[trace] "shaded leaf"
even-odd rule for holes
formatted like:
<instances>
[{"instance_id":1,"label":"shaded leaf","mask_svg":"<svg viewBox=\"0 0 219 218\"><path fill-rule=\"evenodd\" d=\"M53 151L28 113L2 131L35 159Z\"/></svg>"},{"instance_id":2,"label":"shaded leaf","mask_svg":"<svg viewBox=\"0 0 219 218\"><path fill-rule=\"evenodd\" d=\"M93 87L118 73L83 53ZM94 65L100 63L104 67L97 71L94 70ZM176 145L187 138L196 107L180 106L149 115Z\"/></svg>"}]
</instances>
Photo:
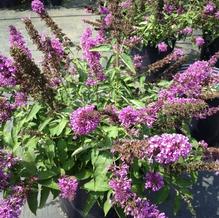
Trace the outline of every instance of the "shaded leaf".
<instances>
[{"instance_id":1,"label":"shaded leaf","mask_svg":"<svg viewBox=\"0 0 219 218\"><path fill-rule=\"evenodd\" d=\"M36 215L36 213L38 206L38 192L37 192L32 191L28 192L27 198L27 202L30 209L32 213Z\"/></svg>"},{"instance_id":2,"label":"shaded leaf","mask_svg":"<svg viewBox=\"0 0 219 218\"><path fill-rule=\"evenodd\" d=\"M43 208L45 205L50 193L50 189L44 186L42 186L40 196L40 201L39 208Z\"/></svg>"},{"instance_id":3,"label":"shaded leaf","mask_svg":"<svg viewBox=\"0 0 219 218\"><path fill-rule=\"evenodd\" d=\"M104 44L96 46L91 49L90 50L90 51L101 52L108 52L112 50L111 46L106 44Z\"/></svg>"},{"instance_id":4,"label":"shaded leaf","mask_svg":"<svg viewBox=\"0 0 219 218\"><path fill-rule=\"evenodd\" d=\"M136 73L135 68L133 64L132 60L130 56L124 53L123 52L120 56L123 62L129 69L130 70L134 73Z\"/></svg>"}]
</instances>

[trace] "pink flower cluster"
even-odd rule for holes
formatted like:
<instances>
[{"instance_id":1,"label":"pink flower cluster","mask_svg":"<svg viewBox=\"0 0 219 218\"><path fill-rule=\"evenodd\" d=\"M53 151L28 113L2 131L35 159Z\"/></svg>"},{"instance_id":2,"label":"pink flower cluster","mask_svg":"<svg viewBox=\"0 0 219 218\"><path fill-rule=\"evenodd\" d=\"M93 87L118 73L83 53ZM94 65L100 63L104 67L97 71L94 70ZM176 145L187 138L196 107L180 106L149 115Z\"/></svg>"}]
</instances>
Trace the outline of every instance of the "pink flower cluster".
<instances>
[{"instance_id":1,"label":"pink flower cluster","mask_svg":"<svg viewBox=\"0 0 219 218\"><path fill-rule=\"evenodd\" d=\"M216 5L212 2L208 2L204 7L204 13L207 15L211 15L215 12L216 8Z\"/></svg>"},{"instance_id":2,"label":"pink flower cluster","mask_svg":"<svg viewBox=\"0 0 219 218\"><path fill-rule=\"evenodd\" d=\"M5 98L4 97L0 99L0 123L6 122L11 117L13 109L14 109L13 105Z\"/></svg>"},{"instance_id":3,"label":"pink flower cluster","mask_svg":"<svg viewBox=\"0 0 219 218\"><path fill-rule=\"evenodd\" d=\"M157 45L159 52L167 52L168 48L168 46L165 42L161 42Z\"/></svg>"},{"instance_id":4,"label":"pink flower cluster","mask_svg":"<svg viewBox=\"0 0 219 218\"><path fill-rule=\"evenodd\" d=\"M13 63L12 60L4 56L0 55L0 86L3 87L11 87L16 85L16 68Z\"/></svg>"},{"instance_id":5,"label":"pink flower cluster","mask_svg":"<svg viewBox=\"0 0 219 218\"><path fill-rule=\"evenodd\" d=\"M13 188L13 193L7 198L0 201L0 217L3 218L19 218L21 214L21 208L22 208L24 204L26 199L25 192L24 188L21 186L17 186Z\"/></svg>"},{"instance_id":6,"label":"pink flower cluster","mask_svg":"<svg viewBox=\"0 0 219 218\"><path fill-rule=\"evenodd\" d=\"M118 112L118 117L120 122L125 128L129 128L134 126L138 124L145 124L149 127L152 127L153 123L156 121L158 114L158 112L161 108L163 104L163 102L162 101L159 101L152 103L145 107L139 109L135 109L130 106L128 106L124 108Z\"/></svg>"},{"instance_id":7,"label":"pink flower cluster","mask_svg":"<svg viewBox=\"0 0 219 218\"><path fill-rule=\"evenodd\" d=\"M32 0L31 6L33 11L36 12L36 13L41 15L41 14L45 13L45 8L43 2L40 0Z\"/></svg>"},{"instance_id":8,"label":"pink flower cluster","mask_svg":"<svg viewBox=\"0 0 219 218\"><path fill-rule=\"evenodd\" d=\"M123 207L125 207L126 203L128 200L128 199L132 197L132 193L131 188L132 183L131 179L128 178L128 173L129 167L128 165L123 163L120 167L118 167L114 166L113 172L114 174L114 178L113 178L109 181L109 185L114 191L115 192L114 197L114 202L119 202L119 204Z\"/></svg>"},{"instance_id":9,"label":"pink flower cluster","mask_svg":"<svg viewBox=\"0 0 219 218\"><path fill-rule=\"evenodd\" d=\"M143 57L139 55L134 55L133 59L134 65L136 68L141 68L141 67L143 63Z\"/></svg>"},{"instance_id":10,"label":"pink flower cluster","mask_svg":"<svg viewBox=\"0 0 219 218\"><path fill-rule=\"evenodd\" d=\"M11 170L13 166L15 166L18 161L19 160L12 155L12 154L7 152L3 150L0 150L0 191L5 190L7 188L9 184L9 180L11 176Z\"/></svg>"},{"instance_id":11,"label":"pink flower cluster","mask_svg":"<svg viewBox=\"0 0 219 218\"><path fill-rule=\"evenodd\" d=\"M95 106L91 105L80 108L79 108L73 112L72 113L70 116L70 124L72 129L75 133L77 135L86 135L90 133L96 129L100 122L100 118L98 113L95 109Z\"/></svg>"},{"instance_id":12,"label":"pink flower cluster","mask_svg":"<svg viewBox=\"0 0 219 218\"><path fill-rule=\"evenodd\" d=\"M132 4L132 0L126 0L122 2L121 1L120 6L124 9L129 9L130 8Z\"/></svg>"},{"instance_id":13,"label":"pink flower cluster","mask_svg":"<svg viewBox=\"0 0 219 218\"><path fill-rule=\"evenodd\" d=\"M146 150L146 155L148 158L152 158L157 162L161 164L169 164L177 162L180 157L186 158L190 152L192 147L193 146L189 143L189 139L183 135L179 134L166 134L166 133L159 136L157 135L150 138L149 138L148 142L148 146Z\"/></svg>"},{"instance_id":14,"label":"pink flower cluster","mask_svg":"<svg viewBox=\"0 0 219 218\"><path fill-rule=\"evenodd\" d=\"M193 29L191 27L187 27L185 28L179 32L183 35L188 36L192 35L193 31Z\"/></svg>"},{"instance_id":15,"label":"pink flower cluster","mask_svg":"<svg viewBox=\"0 0 219 218\"><path fill-rule=\"evenodd\" d=\"M159 95L161 99L166 99L176 97L182 97L184 96L192 98L194 97L198 97L201 93L202 88L205 83L207 83L208 79L211 77L212 69L207 61L196 61L196 62L189 66L188 69L181 73L176 74L173 80L173 82L171 86L166 90L161 91Z\"/></svg>"},{"instance_id":16,"label":"pink flower cluster","mask_svg":"<svg viewBox=\"0 0 219 218\"><path fill-rule=\"evenodd\" d=\"M164 185L164 181L162 175L161 177L160 173L156 172L148 172L145 177L146 182L145 183L145 188L148 189L153 189L151 190L155 192L161 189Z\"/></svg>"},{"instance_id":17,"label":"pink flower cluster","mask_svg":"<svg viewBox=\"0 0 219 218\"><path fill-rule=\"evenodd\" d=\"M63 57L64 53L64 49L62 44L58 38L54 38L52 39L51 40L51 45L54 51L57 55L58 56Z\"/></svg>"},{"instance_id":18,"label":"pink flower cluster","mask_svg":"<svg viewBox=\"0 0 219 218\"><path fill-rule=\"evenodd\" d=\"M14 104L13 104L15 108L17 107L21 107L26 105L27 103L27 97L26 93L22 92L16 92L14 96Z\"/></svg>"},{"instance_id":19,"label":"pink flower cluster","mask_svg":"<svg viewBox=\"0 0 219 218\"><path fill-rule=\"evenodd\" d=\"M74 200L78 187L78 182L76 178L74 177L69 177L65 176L61 178L58 181L58 185L60 189L60 196L64 199L66 199L70 201Z\"/></svg>"},{"instance_id":20,"label":"pink flower cluster","mask_svg":"<svg viewBox=\"0 0 219 218\"><path fill-rule=\"evenodd\" d=\"M32 57L30 50L26 47L26 43L21 33L21 32L18 31L15 27L11 25L12 26L9 26L10 33L9 38L10 43L10 47L16 47L20 49L31 59Z\"/></svg>"},{"instance_id":21,"label":"pink flower cluster","mask_svg":"<svg viewBox=\"0 0 219 218\"><path fill-rule=\"evenodd\" d=\"M124 41L124 44L131 48L132 47L136 46L137 45L141 42L142 39L138 36L134 35L135 36L132 36Z\"/></svg>"},{"instance_id":22,"label":"pink flower cluster","mask_svg":"<svg viewBox=\"0 0 219 218\"><path fill-rule=\"evenodd\" d=\"M119 113L118 117L120 122L125 128L129 128L137 124L139 120L139 111L135 109L130 106L126 106L128 107L123 108Z\"/></svg>"},{"instance_id":23,"label":"pink flower cluster","mask_svg":"<svg viewBox=\"0 0 219 218\"><path fill-rule=\"evenodd\" d=\"M127 216L131 216L135 218L146 218L144 217L153 218L164 218L166 217L164 213L160 213L160 211L158 210L156 205L152 204L146 199L138 197L131 189L132 184L132 180L128 178L128 174L129 166L124 163L119 166L113 166L112 173L113 171L113 178L109 181L109 185L112 189L113 191L113 200L112 198L113 203L119 205L124 211L124 212Z\"/></svg>"},{"instance_id":24,"label":"pink flower cluster","mask_svg":"<svg viewBox=\"0 0 219 218\"><path fill-rule=\"evenodd\" d=\"M200 37L196 37L195 42L195 43L198 47L202 47L205 43L205 39L204 41L203 37L199 36Z\"/></svg>"},{"instance_id":25,"label":"pink flower cluster","mask_svg":"<svg viewBox=\"0 0 219 218\"><path fill-rule=\"evenodd\" d=\"M101 56L99 52L93 51L89 51L93 48L103 43L105 40L100 31L96 37L97 38L92 38L92 30L89 28L87 28L83 34L81 38L81 45L84 59L87 61L89 69L89 73L87 81L86 80L87 85L94 85L101 81L105 80L106 78L104 74L103 69L100 63L100 60Z\"/></svg>"}]
</instances>

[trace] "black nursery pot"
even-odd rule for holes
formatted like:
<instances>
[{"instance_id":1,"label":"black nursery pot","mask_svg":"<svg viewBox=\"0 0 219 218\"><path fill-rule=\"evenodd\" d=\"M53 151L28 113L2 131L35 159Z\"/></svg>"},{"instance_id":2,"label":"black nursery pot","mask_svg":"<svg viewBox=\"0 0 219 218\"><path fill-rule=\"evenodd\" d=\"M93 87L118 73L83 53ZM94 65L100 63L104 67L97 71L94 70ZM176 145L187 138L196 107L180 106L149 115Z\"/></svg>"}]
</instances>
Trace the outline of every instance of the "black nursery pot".
<instances>
[{"instance_id":1,"label":"black nursery pot","mask_svg":"<svg viewBox=\"0 0 219 218\"><path fill-rule=\"evenodd\" d=\"M17 5L18 1L16 0L0 0L0 8L4 8L13 7Z\"/></svg>"},{"instance_id":2,"label":"black nursery pot","mask_svg":"<svg viewBox=\"0 0 219 218\"><path fill-rule=\"evenodd\" d=\"M134 57L134 55L138 55L142 56L143 59L142 68L137 71L140 75L143 71L141 71L149 65L153 64L153 63L162 59L171 53L174 49L175 45L175 41L172 41L172 46L168 46L168 48L166 52L160 52L157 47L151 46L150 45L144 46L140 49L137 47L132 49L131 52L132 57ZM154 73L147 78L148 81L152 82L156 80L168 67L168 65L165 66Z\"/></svg>"},{"instance_id":3,"label":"black nursery pot","mask_svg":"<svg viewBox=\"0 0 219 218\"><path fill-rule=\"evenodd\" d=\"M204 45L202 49L201 48L201 52L200 59L203 60L209 60L213 54L214 56L214 54L219 51L219 37L215 39L212 43ZM219 60L218 60L215 66L215 67L219 68Z\"/></svg>"},{"instance_id":4,"label":"black nursery pot","mask_svg":"<svg viewBox=\"0 0 219 218\"><path fill-rule=\"evenodd\" d=\"M71 202L67 200L63 199L60 200L60 204L63 211L67 216L69 218L84 218L83 213L83 209L88 198L88 197L87 193L83 190L78 190L77 195L76 193L76 198L72 201ZM85 217L88 218L105 218L103 210L97 205L99 204L94 204L94 205L87 216ZM112 209L111 209L106 217L107 218L119 218L116 212Z\"/></svg>"},{"instance_id":5,"label":"black nursery pot","mask_svg":"<svg viewBox=\"0 0 219 218\"><path fill-rule=\"evenodd\" d=\"M159 52L158 48L153 46L148 45L143 47L144 48L138 49L140 48L134 48L131 50L131 54L132 56L137 55L139 55L143 57L143 67L145 67L157 61L162 59L173 51L175 44L175 42L173 42L173 46L172 47L168 46L168 48L167 52Z\"/></svg>"},{"instance_id":6,"label":"black nursery pot","mask_svg":"<svg viewBox=\"0 0 219 218\"><path fill-rule=\"evenodd\" d=\"M219 147L219 112L217 112L217 113L204 119L193 119L190 127L192 136L198 140L198 141L203 140L207 142L209 146L215 147ZM207 100L206 102L209 106L210 107L218 107L219 105L219 99L218 97L210 100ZM217 73L219 73L219 68L214 68L214 72Z\"/></svg>"},{"instance_id":7,"label":"black nursery pot","mask_svg":"<svg viewBox=\"0 0 219 218\"><path fill-rule=\"evenodd\" d=\"M51 0L52 5L55 6L60 6L62 4L63 0Z\"/></svg>"},{"instance_id":8,"label":"black nursery pot","mask_svg":"<svg viewBox=\"0 0 219 218\"><path fill-rule=\"evenodd\" d=\"M191 125L191 130L192 136L198 140L198 141L202 140L206 141L209 145L215 147L219 147L219 112L217 112L217 113L204 119L198 119L200 120L193 119ZM207 102L210 107L215 107L219 106L219 98L214 98L216 99L208 100Z\"/></svg>"}]
</instances>

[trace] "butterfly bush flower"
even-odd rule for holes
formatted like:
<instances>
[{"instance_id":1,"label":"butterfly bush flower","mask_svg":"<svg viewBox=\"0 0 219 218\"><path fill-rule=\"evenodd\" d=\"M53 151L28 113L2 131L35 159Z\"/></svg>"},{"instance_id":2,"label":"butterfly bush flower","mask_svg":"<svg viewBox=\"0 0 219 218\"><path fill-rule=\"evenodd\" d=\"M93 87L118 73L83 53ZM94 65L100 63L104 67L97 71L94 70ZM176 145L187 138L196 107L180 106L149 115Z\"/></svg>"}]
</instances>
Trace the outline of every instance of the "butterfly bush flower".
<instances>
[{"instance_id":1,"label":"butterfly bush flower","mask_svg":"<svg viewBox=\"0 0 219 218\"><path fill-rule=\"evenodd\" d=\"M180 33L186 36L191 36L193 32L193 29L191 27L188 27L184 28L184 29L180 31Z\"/></svg>"},{"instance_id":2,"label":"butterfly bush flower","mask_svg":"<svg viewBox=\"0 0 219 218\"><path fill-rule=\"evenodd\" d=\"M11 171L12 167L13 167L17 164L18 160L18 159L14 157L11 153L6 152L6 151L1 149L0 152L0 191L4 190L8 187L9 183L9 180L11 176Z\"/></svg>"},{"instance_id":3,"label":"butterfly bush flower","mask_svg":"<svg viewBox=\"0 0 219 218\"><path fill-rule=\"evenodd\" d=\"M129 9L130 8L132 4L132 0L128 0L121 2L120 5L123 9Z\"/></svg>"},{"instance_id":4,"label":"butterfly bush flower","mask_svg":"<svg viewBox=\"0 0 219 218\"><path fill-rule=\"evenodd\" d=\"M124 44L129 47L131 48L140 43L142 39L141 38L141 37L134 35L136 36L132 36L124 41Z\"/></svg>"},{"instance_id":5,"label":"butterfly bush flower","mask_svg":"<svg viewBox=\"0 0 219 218\"><path fill-rule=\"evenodd\" d=\"M201 37L196 37L195 42L195 43L198 47L202 47L205 43L205 40Z\"/></svg>"},{"instance_id":6,"label":"butterfly bush flower","mask_svg":"<svg viewBox=\"0 0 219 218\"><path fill-rule=\"evenodd\" d=\"M103 81L107 78L106 77L104 74L103 69L100 63L100 60L101 56L99 52L91 51L90 50L90 49L103 43L105 40L103 36L100 31L97 35L96 38L92 38L92 30L89 28L87 28L83 34L81 38L81 45L84 59L86 60L89 68L89 72L87 81L86 82L87 85L96 85L98 82Z\"/></svg>"},{"instance_id":7,"label":"butterfly bush flower","mask_svg":"<svg viewBox=\"0 0 219 218\"><path fill-rule=\"evenodd\" d=\"M139 114L138 110L135 109L130 106L128 106L124 108L119 112L118 118L119 116L119 120L121 123L125 128L129 128L134 125L138 123L138 118Z\"/></svg>"},{"instance_id":8,"label":"butterfly bush flower","mask_svg":"<svg viewBox=\"0 0 219 218\"><path fill-rule=\"evenodd\" d=\"M181 73L181 72L177 74L174 76L172 85L167 89L163 90L159 93L159 97L162 99L166 99L176 97L180 97L184 95L191 98L195 97L195 98L199 96L201 93L202 87L211 76L212 70L212 69L207 61L196 61L188 67L188 69Z\"/></svg>"},{"instance_id":9,"label":"butterfly bush flower","mask_svg":"<svg viewBox=\"0 0 219 218\"><path fill-rule=\"evenodd\" d=\"M146 182L145 183L145 188L148 189L153 189L151 190L155 192L161 189L164 185L163 177L158 173L156 172L148 172L145 177Z\"/></svg>"},{"instance_id":10,"label":"butterfly bush flower","mask_svg":"<svg viewBox=\"0 0 219 218\"><path fill-rule=\"evenodd\" d=\"M64 199L66 199L70 201L74 200L74 198L75 198L78 187L78 182L76 178L74 177L69 177L65 176L61 178L58 181L58 185L60 189L60 196Z\"/></svg>"},{"instance_id":11,"label":"butterfly bush flower","mask_svg":"<svg viewBox=\"0 0 219 218\"><path fill-rule=\"evenodd\" d=\"M111 26L111 25L113 21L113 17L112 13L109 13L109 15L108 13L104 19L105 24L107 27Z\"/></svg>"},{"instance_id":12,"label":"butterfly bush flower","mask_svg":"<svg viewBox=\"0 0 219 218\"><path fill-rule=\"evenodd\" d=\"M127 164L123 163L119 166L113 166L111 170L113 174L113 176L109 183L110 188L113 190L113 194L112 203L115 204L119 205L124 211L124 212L127 216L131 216L135 218L143 218L147 217L154 218L164 218L166 217L164 213L160 213L160 212L157 208L157 206L152 204L146 199L141 198L136 195L136 193L132 192L131 188L132 184L132 180L128 177L128 173L129 167Z\"/></svg>"},{"instance_id":13,"label":"butterfly bush flower","mask_svg":"<svg viewBox=\"0 0 219 218\"><path fill-rule=\"evenodd\" d=\"M134 55L133 60L134 66L137 68L141 68L141 67L143 63L143 57L139 55Z\"/></svg>"},{"instance_id":14,"label":"butterfly bush flower","mask_svg":"<svg viewBox=\"0 0 219 218\"><path fill-rule=\"evenodd\" d=\"M14 97L15 101L14 105L16 109L16 107L21 107L26 105L27 101L27 97L26 93L22 92L16 92Z\"/></svg>"},{"instance_id":15,"label":"butterfly bush flower","mask_svg":"<svg viewBox=\"0 0 219 218\"><path fill-rule=\"evenodd\" d=\"M45 13L45 8L43 2L40 0L33 0L31 4L32 10L38 14L40 14L40 15Z\"/></svg>"},{"instance_id":16,"label":"butterfly bush flower","mask_svg":"<svg viewBox=\"0 0 219 218\"><path fill-rule=\"evenodd\" d=\"M100 117L99 113L95 110L95 106L91 105L80 108L79 108L71 114L70 119L70 124L73 131L78 135L86 135L92 132L96 129L100 122Z\"/></svg>"},{"instance_id":17,"label":"butterfly bush flower","mask_svg":"<svg viewBox=\"0 0 219 218\"><path fill-rule=\"evenodd\" d=\"M152 103L147 106L147 107L139 109L139 123L144 124L146 124L150 129L154 123L157 119L158 115L158 113L162 107L163 103L163 101L158 101L153 103Z\"/></svg>"},{"instance_id":18,"label":"butterfly bush flower","mask_svg":"<svg viewBox=\"0 0 219 218\"><path fill-rule=\"evenodd\" d=\"M174 50L172 54L171 53L170 59L173 61L177 61L178 60L185 55L183 50L178 48L177 48L175 49Z\"/></svg>"},{"instance_id":19,"label":"butterfly bush flower","mask_svg":"<svg viewBox=\"0 0 219 218\"><path fill-rule=\"evenodd\" d=\"M216 19L219 20L219 11L217 11L214 16L215 16Z\"/></svg>"},{"instance_id":20,"label":"butterfly bush flower","mask_svg":"<svg viewBox=\"0 0 219 218\"><path fill-rule=\"evenodd\" d=\"M9 31L10 33L9 37L10 47L15 47L20 48L29 58L33 58L32 57L30 50L26 47L26 43L21 33L21 32L18 31L15 27L11 25L10 27L9 25Z\"/></svg>"},{"instance_id":21,"label":"butterfly bush flower","mask_svg":"<svg viewBox=\"0 0 219 218\"><path fill-rule=\"evenodd\" d=\"M54 38L52 39L51 40L51 46L57 55L63 57L64 53L64 49L62 44L58 38Z\"/></svg>"},{"instance_id":22,"label":"butterfly bush flower","mask_svg":"<svg viewBox=\"0 0 219 218\"><path fill-rule=\"evenodd\" d=\"M156 162L160 163L161 164L171 164L177 162L180 157L186 158L190 152L192 147L193 146L189 143L189 139L183 135L179 134L163 134L160 136L157 135L150 138L149 137L147 151L146 151L148 158L154 158Z\"/></svg>"},{"instance_id":23,"label":"butterfly bush flower","mask_svg":"<svg viewBox=\"0 0 219 218\"><path fill-rule=\"evenodd\" d=\"M12 104L10 104L10 103L7 99L3 97L4 98L0 98L0 123L7 122L5 121L9 120L12 114L12 112L14 108Z\"/></svg>"},{"instance_id":24,"label":"butterfly bush flower","mask_svg":"<svg viewBox=\"0 0 219 218\"><path fill-rule=\"evenodd\" d=\"M205 149L209 148L208 147L208 143L207 143L203 140L202 140L198 142L201 147Z\"/></svg>"},{"instance_id":25,"label":"butterfly bush flower","mask_svg":"<svg viewBox=\"0 0 219 218\"><path fill-rule=\"evenodd\" d=\"M132 197L131 186L131 179L129 179L127 175L128 175L129 166L127 164L123 163L121 166L117 167L114 166L113 171L113 172L115 176L109 181L109 185L110 187L114 192L113 201L114 203L118 203L124 207L127 201Z\"/></svg>"},{"instance_id":26,"label":"butterfly bush flower","mask_svg":"<svg viewBox=\"0 0 219 218\"><path fill-rule=\"evenodd\" d=\"M157 206L151 203L146 199L135 196L134 195L133 201L128 205L126 207L124 211L125 211L126 215L130 215L135 218L167 218L165 214L166 213L162 213L158 210Z\"/></svg>"},{"instance_id":27,"label":"butterfly bush flower","mask_svg":"<svg viewBox=\"0 0 219 218\"><path fill-rule=\"evenodd\" d=\"M168 14L172 14L176 8L175 7L175 6L171 4L165 3L163 9L164 12Z\"/></svg>"},{"instance_id":28,"label":"butterfly bush flower","mask_svg":"<svg viewBox=\"0 0 219 218\"><path fill-rule=\"evenodd\" d=\"M212 2L208 2L204 7L204 12L206 15L210 15L214 13L216 8L216 5Z\"/></svg>"},{"instance_id":29,"label":"butterfly bush flower","mask_svg":"<svg viewBox=\"0 0 219 218\"><path fill-rule=\"evenodd\" d=\"M21 186L15 186L17 187L13 187L13 193L7 198L0 201L0 217L3 218L19 218L21 214L21 209L23 206L26 200L26 197L24 188Z\"/></svg>"},{"instance_id":30,"label":"butterfly bush flower","mask_svg":"<svg viewBox=\"0 0 219 218\"><path fill-rule=\"evenodd\" d=\"M16 68L13 63L12 60L4 56L0 55L0 86L3 87L11 87L16 85Z\"/></svg>"},{"instance_id":31,"label":"butterfly bush flower","mask_svg":"<svg viewBox=\"0 0 219 218\"><path fill-rule=\"evenodd\" d=\"M99 9L100 14L106 15L109 14L109 9L106 7L101 6Z\"/></svg>"},{"instance_id":32,"label":"butterfly bush flower","mask_svg":"<svg viewBox=\"0 0 219 218\"><path fill-rule=\"evenodd\" d=\"M168 48L168 46L165 42L161 42L157 45L159 52L167 52Z\"/></svg>"}]
</instances>

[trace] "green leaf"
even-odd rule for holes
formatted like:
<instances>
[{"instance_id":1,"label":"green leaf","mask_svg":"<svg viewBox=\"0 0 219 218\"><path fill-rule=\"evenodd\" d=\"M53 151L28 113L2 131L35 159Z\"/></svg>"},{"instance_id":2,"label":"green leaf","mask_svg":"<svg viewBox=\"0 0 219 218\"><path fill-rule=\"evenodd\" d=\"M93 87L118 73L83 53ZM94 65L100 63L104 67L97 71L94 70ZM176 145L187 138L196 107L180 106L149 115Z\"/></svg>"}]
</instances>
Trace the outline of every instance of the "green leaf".
<instances>
[{"instance_id":1,"label":"green leaf","mask_svg":"<svg viewBox=\"0 0 219 218\"><path fill-rule=\"evenodd\" d=\"M44 122L39 125L39 131L42 131L49 123L53 118L47 118Z\"/></svg>"},{"instance_id":2,"label":"green leaf","mask_svg":"<svg viewBox=\"0 0 219 218\"><path fill-rule=\"evenodd\" d=\"M100 45L93 47L95 48L90 49L90 51L101 52L107 52L112 51L112 47L111 46L107 44L102 44L104 45Z\"/></svg>"},{"instance_id":3,"label":"green leaf","mask_svg":"<svg viewBox=\"0 0 219 218\"><path fill-rule=\"evenodd\" d=\"M119 128L116 126L111 126L109 127L105 127L103 128L105 132L107 132L108 135L106 135L110 138L116 139L118 137L120 128Z\"/></svg>"},{"instance_id":4,"label":"green leaf","mask_svg":"<svg viewBox=\"0 0 219 218\"><path fill-rule=\"evenodd\" d=\"M91 177L91 171L86 169L84 169L80 170L77 174L76 172L75 177L79 180L83 180L87 179Z\"/></svg>"},{"instance_id":5,"label":"green leaf","mask_svg":"<svg viewBox=\"0 0 219 218\"><path fill-rule=\"evenodd\" d=\"M89 191L100 192L104 192L109 190L110 189L108 185L108 180L107 182L105 177L99 177L98 180L95 180L93 179L88 182L84 184L84 188Z\"/></svg>"},{"instance_id":6,"label":"green leaf","mask_svg":"<svg viewBox=\"0 0 219 218\"><path fill-rule=\"evenodd\" d=\"M107 191L109 190L107 173L109 167L112 163L113 162L111 154L107 152L103 152L101 153L97 151L93 150L91 154L91 160L93 167L93 179L88 182L89 183L84 184L84 188L90 191L100 192Z\"/></svg>"},{"instance_id":7,"label":"green leaf","mask_svg":"<svg viewBox=\"0 0 219 218\"><path fill-rule=\"evenodd\" d=\"M85 205L83 209L84 218L85 217L86 217L96 202L98 198L98 196L94 194L90 193L89 193L88 197L85 203Z\"/></svg>"},{"instance_id":8,"label":"green leaf","mask_svg":"<svg viewBox=\"0 0 219 218\"><path fill-rule=\"evenodd\" d=\"M176 177L176 178L175 182L177 186L187 187L192 185L193 184L192 179L188 178Z\"/></svg>"},{"instance_id":9,"label":"green leaf","mask_svg":"<svg viewBox=\"0 0 219 218\"><path fill-rule=\"evenodd\" d=\"M33 191L29 191L31 192L28 192L27 198L27 202L30 209L32 213L36 215L37 207L38 209L38 192Z\"/></svg>"},{"instance_id":10,"label":"green leaf","mask_svg":"<svg viewBox=\"0 0 219 218\"><path fill-rule=\"evenodd\" d=\"M34 117L35 119L38 112L39 112L42 107L42 106L38 104L34 104L32 108L28 114L25 120L26 123L34 119Z\"/></svg>"},{"instance_id":11,"label":"green leaf","mask_svg":"<svg viewBox=\"0 0 219 218\"><path fill-rule=\"evenodd\" d=\"M71 157L70 159L66 161L63 165L64 170L68 171L73 167L75 163Z\"/></svg>"},{"instance_id":12,"label":"green leaf","mask_svg":"<svg viewBox=\"0 0 219 218\"><path fill-rule=\"evenodd\" d=\"M138 100L130 100L130 102L134 105L139 108L144 107L145 107L145 103L142 102Z\"/></svg>"},{"instance_id":13,"label":"green leaf","mask_svg":"<svg viewBox=\"0 0 219 218\"><path fill-rule=\"evenodd\" d=\"M42 186L40 196L40 201L39 208L43 208L45 205L50 193L50 189L44 186Z\"/></svg>"},{"instance_id":14,"label":"green leaf","mask_svg":"<svg viewBox=\"0 0 219 218\"><path fill-rule=\"evenodd\" d=\"M59 190L58 184L52 179L47 179L49 180L43 180L39 181L39 185L40 183L41 185L55 190Z\"/></svg>"},{"instance_id":15,"label":"green leaf","mask_svg":"<svg viewBox=\"0 0 219 218\"><path fill-rule=\"evenodd\" d=\"M55 172L50 170L51 171L45 171L39 172L38 176L39 180L46 180L51 178L59 174Z\"/></svg>"},{"instance_id":16,"label":"green leaf","mask_svg":"<svg viewBox=\"0 0 219 218\"><path fill-rule=\"evenodd\" d=\"M123 52L120 56L120 57L125 65L134 73L136 74L135 68L133 64L132 60L130 56L124 53Z\"/></svg>"},{"instance_id":17,"label":"green leaf","mask_svg":"<svg viewBox=\"0 0 219 218\"><path fill-rule=\"evenodd\" d=\"M45 143L45 148L48 158L52 161L55 156L55 146L54 142L50 139L47 139Z\"/></svg>"},{"instance_id":18,"label":"green leaf","mask_svg":"<svg viewBox=\"0 0 219 218\"><path fill-rule=\"evenodd\" d=\"M105 202L103 207L104 213L105 217L106 216L112 207L111 201L112 203L111 198L112 191L110 190L107 194L107 198Z\"/></svg>"},{"instance_id":19,"label":"green leaf","mask_svg":"<svg viewBox=\"0 0 219 218\"><path fill-rule=\"evenodd\" d=\"M13 125L11 121L7 121L4 126L2 136L3 134L3 138L4 142L8 144L8 145L13 147L12 131L12 125Z\"/></svg>"},{"instance_id":20,"label":"green leaf","mask_svg":"<svg viewBox=\"0 0 219 218\"><path fill-rule=\"evenodd\" d=\"M180 197L178 193L177 194L174 201L173 210L175 217L179 211L180 207Z\"/></svg>"},{"instance_id":21,"label":"green leaf","mask_svg":"<svg viewBox=\"0 0 219 218\"><path fill-rule=\"evenodd\" d=\"M157 192L156 198L156 202L157 204L161 204L165 201L166 201L169 195L169 187L166 186L161 189L161 190Z\"/></svg>"},{"instance_id":22,"label":"green leaf","mask_svg":"<svg viewBox=\"0 0 219 218\"><path fill-rule=\"evenodd\" d=\"M58 123L55 127L51 128L50 129L51 136L59 136L62 132L66 126L69 121L68 119L64 118L60 120L59 121Z\"/></svg>"}]
</instances>

